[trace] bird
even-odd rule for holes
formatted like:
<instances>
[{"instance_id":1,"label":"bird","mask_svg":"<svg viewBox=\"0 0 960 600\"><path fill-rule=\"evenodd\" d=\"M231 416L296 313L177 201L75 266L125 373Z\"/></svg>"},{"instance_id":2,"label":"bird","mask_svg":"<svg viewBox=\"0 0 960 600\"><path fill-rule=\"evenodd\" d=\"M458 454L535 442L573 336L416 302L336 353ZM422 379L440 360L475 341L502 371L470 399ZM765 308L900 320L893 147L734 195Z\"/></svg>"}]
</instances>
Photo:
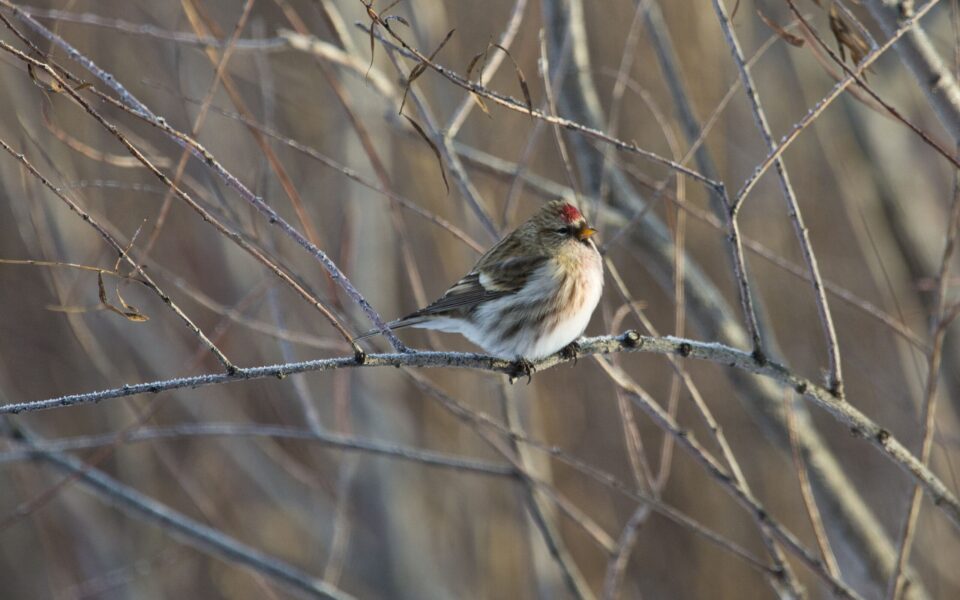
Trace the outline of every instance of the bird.
<instances>
[{"instance_id":1,"label":"bird","mask_svg":"<svg viewBox=\"0 0 960 600\"><path fill-rule=\"evenodd\" d=\"M562 350L575 359L579 346L576 340L583 334L600 299L603 286L603 260L593 238L596 233L575 205L565 200L554 200L544 204L539 211L503 238L479 258L475 266L434 302L406 316L386 324L390 330L412 327L460 334L493 356L514 362L516 370L515 378L521 375L531 376L534 362ZM376 329L357 337L357 341L382 333Z\"/></svg>"}]
</instances>

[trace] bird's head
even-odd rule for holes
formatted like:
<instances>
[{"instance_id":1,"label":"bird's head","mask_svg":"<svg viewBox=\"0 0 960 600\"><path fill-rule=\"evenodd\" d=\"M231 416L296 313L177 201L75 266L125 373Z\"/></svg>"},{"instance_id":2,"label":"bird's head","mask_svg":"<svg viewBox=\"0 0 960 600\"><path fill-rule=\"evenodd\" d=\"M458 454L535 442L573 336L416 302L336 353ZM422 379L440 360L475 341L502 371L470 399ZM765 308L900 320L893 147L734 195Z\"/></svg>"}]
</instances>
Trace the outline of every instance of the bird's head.
<instances>
[{"instance_id":1,"label":"bird's head","mask_svg":"<svg viewBox=\"0 0 960 600\"><path fill-rule=\"evenodd\" d=\"M529 233L543 246L548 250L559 250L570 244L577 244L592 245L591 238L597 231L587 225L586 220L577 207L567 201L557 200L546 204L524 225L529 228Z\"/></svg>"}]
</instances>

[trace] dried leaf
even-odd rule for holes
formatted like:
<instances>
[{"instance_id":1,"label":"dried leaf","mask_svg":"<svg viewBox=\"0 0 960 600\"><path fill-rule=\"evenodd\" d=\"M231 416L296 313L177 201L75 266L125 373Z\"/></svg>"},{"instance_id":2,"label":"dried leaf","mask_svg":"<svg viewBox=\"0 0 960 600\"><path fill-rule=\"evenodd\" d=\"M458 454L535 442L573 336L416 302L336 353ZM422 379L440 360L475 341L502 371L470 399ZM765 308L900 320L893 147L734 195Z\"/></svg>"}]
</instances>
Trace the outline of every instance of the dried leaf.
<instances>
[{"instance_id":1,"label":"dried leaf","mask_svg":"<svg viewBox=\"0 0 960 600\"><path fill-rule=\"evenodd\" d=\"M851 59L855 65L860 63L869 51L869 45L857 31L853 28L846 18L839 11L835 5L831 5L829 12L829 20L830 28L837 42L842 61L846 61L845 49L849 49Z\"/></svg>"},{"instance_id":2,"label":"dried leaf","mask_svg":"<svg viewBox=\"0 0 960 600\"><path fill-rule=\"evenodd\" d=\"M107 301L102 272L98 272L98 285L99 299L101 304L108 305L110 304Z\"/></svg>"},{"instance_id":3,"label":"dried leaf","mask_svg":"<svg viewBox=\"0 0 960 600\"><path fill-rule=\"evenodd\" d=\"M27 67L30 78L37 86L48 92L55 93L62 93L64 90L63 86L55 79L45 72L36 68L33 64L28 63Z\"/></svg>"},{"instance_id":4,"label":"dried leaf","mask_svg":"<svg viewBox=\"0 0 960 600\"><path fill-rule=\"evenodd\" d=\"M389 25L391 21L396 21L404 25L409 28L410 26L409 22L404 17L391 15L384 18L383 21L385 26L389 29Z\"/></svg>"},{"instance_id":5,"label":"dried leaf","mask_svg":"<svg viewBox=\"0 0 960 600\"><path fill-rule=\"evenodd\" d=\"M485 62L489 47L488 49L476 54L471 60L466 71L466 78L469 80L472 76L472 72L478 63L479 59L484 58L484 62ZM482 84L482 79L478 81ZM481 70L481 76L482 74L482 68Z\"/></svg>"},{"instance_id":6,"label":"dried leaf","mask_svg":"<svg viewBox=\"0 0 960 600\"><path fill-rule=\"evenodd\" d=\"M806 41L800 37L790 33L775 23L770 19L759 9L757 9L757 13L761 20L780 38L791 45L797 47L802 47Z\"/></svg>"},{"instance_id":7,"label":"dried leaf","mask_svg":"<svg viewBox=\"0 0 960 600\"><path fill-rule=\"evenodd\" d=\"M471 96L483 113L492 118L490 111L486 104L483 100L482 97L475 93L471 92Z\"/></svg>"},{"instance_id":8,"label":"dried leaf","mask_svg":"<svg viewBox=\"0 0 960 600\"><path fill-rule=\"evenodd\" d=\"M732 11L731 11L729 19L732 21L735 17L739 9L740 5L740 0L736 0Z\"/></svg>"},{"instance_id":9,"label":"dried leaf","mask_svg":"<svg viewBox=\"0 0 960 600\"><path fill-rule=\"evenodd\" d=\"M444 185L448 194L449 194L449 187L440 151L439 150L436 145L429 137L419 124L413 119L407 115L403 115L410 123L423 140L429 145L435 155L439 165Z\"/></svg>"},{"instance_id":10,"label":"dried leaf","mask_svg":"<svg viewBox=\"0 0 960 600\"><path fill-rule=\"evenodd\" d=\"M361 0L371 21L369 31L369 36L370 52L371 56L365 77L367 77L373 65L375 56L375 33L377 25L380 16L373 10L373 0L368 3L365 3Z\"/></svg>"},{"instance_id":11,"label":"dried leaf","mask_svg":"<svg viewBox=\"0 0 960 600\"><path fill-rule=\"evenodd\" d=\"M482 86L482 75L489 50L489 46L484 51L477 54L471 59L466 72L466 78L470 80L473 70L476 66L479 59L483 57L483 65L480 70L480 78L478 78L478 83ZM471 91L471 95L479 107L488 117L492 116L488 108L480 95Z\"/></svg>"},{"instance_id":12,"label":"dried leaf","mask_svg":"<svg viewBox=\"0 0 960 600\"><path fill-rule=\"evenodd\" d=\"M521 69L516 61L508 50L499 44L494 43L492 46L502 51L510 60L514 67L528 110L531 116L533 115L533 107L528 85Z\"/></svg>"},{"instance_id":13,"label":"dried leaf","mask_svg":"<svg viewBox=\"0 0 960 600\"><path fill-rule=\"evenodd\" d=\"M430 55L427 59L421 61L411 70L404 87L404 91L400 107L398 114L402 114L406 99L410 89L411 84L421 75L425 72L429 62L433 62L434 59L453 35L455 29L451 29L438 46Z\"/></svg>"},{"instance_id":14,"label":"dried leaf","mask_svg":"<svg viewBox=\"0 0 960 600\"><path fill-rule=\"evenodd\" d=\"M87 307L83 306L74 306L64 305L46 304L43 309L53 312L59 312L69 314L81 314L93 311L103 310L103 306L99 305Z\"/></svg>"},{"instance_id":15,"label":"dried leaf","mask_svg":"<svg viewBox=\"0 0 960 600\"><path fill-rule=\"evenodd\" d=\"M128 311L121 310L107 301L102 272L98 272L98 291L101 304L107 309L126 318L131 321L136 322L144 322L150 319L133 307L126 304L121 297L121 302Z\"/></svg>"},{"instance_id":16,"label":"dried leaf","mask_svg":"<svg viewBox=\"0 0 960 600\"><path fill-rule=\"evenodd\" d=\"M126 309L122 314L129 320L136 322L144 322L149 320L149 318L141 313L137 308L127 303L123 298L120 293L118 284L116 291L117 298L119 299L122 306Z\"/></svg>"}]
</instances>

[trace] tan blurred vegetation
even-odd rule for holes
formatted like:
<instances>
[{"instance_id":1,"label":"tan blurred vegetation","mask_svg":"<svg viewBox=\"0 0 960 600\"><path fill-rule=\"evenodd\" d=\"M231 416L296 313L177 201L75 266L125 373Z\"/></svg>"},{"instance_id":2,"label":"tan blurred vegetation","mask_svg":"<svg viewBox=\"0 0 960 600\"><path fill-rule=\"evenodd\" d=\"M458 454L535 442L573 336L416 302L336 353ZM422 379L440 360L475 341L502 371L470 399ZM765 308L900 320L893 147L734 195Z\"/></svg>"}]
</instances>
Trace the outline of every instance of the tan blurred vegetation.
<instances>
[{"instance_id":1,"label":"tan blurred vegetation","mask_svg":"<svg viewBox=\"0 0 960 600\"><path fill-rule=\"evenodd\" d=\"M583 574L582 596L604 594L612 552L635 516L620 598L776 598L770 578L734 552L655 512L541 448L555 448L669 505L771 565L757 522L698 462L640 410L592 357L582 357L510 386L502 374L462 369L341 369L116 399L88 405L2 416L0 451L0 598L287 598L309 594L265 569L243 563L135 510L62 465L21 452L24 434L37 443L104 434L96 448L63 450L102 475L357 598L573 598L560 564ZM241 0L37 0L37 18L112 75L173 128L196 137L224 167L327 253L386 320L405 314L444 292L494 240L468 195L474 192L499 235L551 198L577 196L600 225L608 256L640 311L632 311L611 276L587 335L647 331L641 312L657 331L749 350L724 221L709 187L664 165L485 100L481 109L465 90L427 68L412 83L403 109L432 140L432 147L398 113L407 77L418 62L394 55L377 39L371 63L370 18L360 0L257 0L245 17ZM679 162L695 142L679 104L687 101L699 127L711 123L701 151L683 164L723 182L732 197L767 154L711 2L688 0L522 1L404 0L391 9L391 29L427 56L455 29L434 60L460 74L518 18L508 57L492 49L469 70L473 79L499 55L502 65L481 83L524 102L518 70L536 106ZM955 185L953 164L854 84L803 130L783 155L825 281L842 359L846 399L919 455L936 298ZM322 314L178 198L75 101L13 54L0 52L0 137L107 230L235 365L247 367L353 353ZM71 263L130 274L101 236L8 153L0 153L0 259L38 261L33 264L0 263L0 405L220 370L224 367L149 287L121 278L53 263ZM885 596L915 481L843 424L810 404L795 403L799 441L842 580L867 599ZM815 299L774 167L746 197L738 218L765 349L773 359L820 383L826 377L828 354ZM716 419L755 497L817 557L820 551L802 495L782 410L794 391L722 365L680 359ZM844 76L781 0L741 0L732 19L777 142ZM201 161L191 157L178 180L188 195L315 295L355 334L371 325L315 258L270 223ZM960 530L924 497L912 546L909 598L956 598L960 593ZM182 435L136 440L138 430L226 423L343 435L500 465L503 472L485 473L274 435ZM960 490L960 336L955 325L943 341L930 466L951 491ZM866 73L870 88L949 154L960 141L894 50L882 54ZM637 352L613 360L717 457L722 449L665 357ZM78 87L79 94L173 180L183 150L159 129ZM841 40L849 68L871 49L864 35L824 3L801 2L797 7L834 52ZM921 21L935 51L952 65L959 43L955 2L941 2ZM0 13L44 53L109 97L116 93L0 5ZM474 350L458 337L410 331L400 337L413 348ZM823 579L786 550L788 563L810 598L832 596ZM449 145L461 168L436 144L462 106L471 107ZM888 37L864 5L845 3L880 44ZM477 413L540 442L540 450L475 421ZM957 259L946 266L944 307L957 301ZM509 455L549 485L536 488L512 472ZM544 47L556 78L550 103L539 63ZM0 25L0 40L38 59L10 29ZM548 522L548 536L570 556L555 560L537 520ZM322 42L319 56L291 32L300 28ZM679 78L672 87L662 56L671 46ZM600 114L579 107L584 91L595 89ZM642 224L619 233L647 202ZM224 46L242 18L242 25L223 65ZM589 59L563 58L564 41ZM457 416L441 393L473 412ZM557 29L571 15L581 33ZM390 351L379 337L367 350Z\"/></svg>"}]
</instances>

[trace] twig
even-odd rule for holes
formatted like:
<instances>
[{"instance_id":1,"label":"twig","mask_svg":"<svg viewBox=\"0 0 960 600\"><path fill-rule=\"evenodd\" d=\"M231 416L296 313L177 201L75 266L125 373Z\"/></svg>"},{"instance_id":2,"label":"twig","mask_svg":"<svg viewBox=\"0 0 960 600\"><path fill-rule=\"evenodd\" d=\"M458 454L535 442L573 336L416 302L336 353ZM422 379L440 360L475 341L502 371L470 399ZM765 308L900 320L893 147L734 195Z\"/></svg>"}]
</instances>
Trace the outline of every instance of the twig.
<instances>
[{"instance_id":1,"label":"twig","mask_svg":"<svg viewBox=\"0 0 960 600\"><path fill-rule=\"evenodd\" d=\"M19 9L34 17L48 18L56 21L73 23L105 28L137 36L143 36L185 44L222 49L229 45L229 41L210 37L199 36L184 32L166 30L149 24L134 23L120 19L105 17L91 13L81 13L52 9L47 9L20 4ZM282 37L254 39L237 39L234 44L237 50L274 51L286 48L289 43Z\"/></svg>"},{"instance_id":2,"label":"twig","mask_svg":"<svg viewBox=\"0 0 960 600\"><path fill-rule=\"evenodd\" d=\"M812 280L818 313L828 346L829 364L828 387L836 397L843 398L843 383L839 345L832 317L826 297L816 257L814 253L796 196L781 158L777 157L774 162L783 195L787 203L788 213ZM734 60L738 68L755 120L767 147L772 152L776 147L768 121L759 99L752 76L747 68L743 53L724 6L722 0L712 0L715 11ZM735 225L737 213L742 204L735 204L730 207L731 220Z\"/></svg>"},{"instance_id":3,"label":"twig","mask_svg":"<svg viewBox=\"0 0 960 600\"><path fill-rule=\"evenodd\" d=\"M794 403L793 390L786 389L785 394L785 408L789 429L792 456L801 492L801 497L809 517L820 552L826 568L832 576L839 578L841 574L819 511L810 483L806 464L798 443L796 428L796 417Z\"/></svg>"},{"instance_id":4,"label":"twig","mask_svg":"<svg viewBox=\"0 0 960 600\"><path fill-rule=\"evenodd\" d=\"M304 441L347 451L353 451L391 457L420 464L497 477L512 477L516 475L512 467L504 465L415 448L359 437L327 432L320 433L304 429L281 426L237 423L189 423L165 427L143 428L125 433L123 437L124 444L170 439L221 437L263 437ZM44 441L0 453L0 463L9 463L27 459L46 453L58 453L109 446L117 441L117 433L105 434Z\"/></svg>"}]
</instances>

